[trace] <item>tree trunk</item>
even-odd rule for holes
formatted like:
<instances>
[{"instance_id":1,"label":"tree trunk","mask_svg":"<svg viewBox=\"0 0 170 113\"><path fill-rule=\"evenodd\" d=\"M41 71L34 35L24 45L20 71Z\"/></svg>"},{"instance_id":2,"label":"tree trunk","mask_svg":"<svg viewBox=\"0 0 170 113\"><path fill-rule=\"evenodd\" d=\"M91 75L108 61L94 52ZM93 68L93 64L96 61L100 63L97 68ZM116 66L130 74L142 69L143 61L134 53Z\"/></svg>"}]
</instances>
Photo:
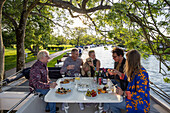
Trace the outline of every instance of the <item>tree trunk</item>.
<instances>
[{"instance_id":1,"label":"tree trunk","mask_svg":"<svg viewBox=\"0 0 170 113\"><path fill-rule=\"evenodd\" d=\"M26 8L26 7L28 4L28 0L25 0L23 1L24 5L23 4L24 8L22 12L19 24L19 26L16 30L15 33L16 31L17 46L17 60L16 71L22 70L24 68L25 62L25 57L24 52L25 54L25 49L24 45L25 35L27 20L28 17L33 8L36 7L36 6L39 1L40 0L35 0L30 6Z\"/></svg>"},{"instance_id":2,"label":"tree trunk","mask_svg":"<svg viewBox=\"0 0 170 113\"><path fill-rule=\"evenodd\" d=\"M4 78L4 54L5 52L3 43L2 32L2 8L6 0L0 0L0 80L1 82ZM1 91L1 87L0 89Z\"/></svg>"},{"instance_id":3,"label":"tree trunk","mask_svg":"<svg viewBox=\"0 0 170 113\"><path fill-rule=\"evenodd\" d=\"M17 45L17 61L16 68L17 66L16 71L18 71L24 69L25 61L25 54L24 56L25 50L24 43L25 31L25 27L20 28L22 29L17 29L16 31Z\"/></svg>"},{"instance_id":4,"label":"tree trunk","mask_svg":"<svg viewBox=\"0 0 170 113\"><path fill-rule=\"evenodd\" d=\"M25 34L26 26L28 15L29 14L23 11L21 15L21 17L20 21L19 26L16 30L17 47L17 58L16 71L18 71L24 69L25 63L25 53L24 55L25 51L24 42L25 38Z\"/></svg>"}]
</instances>

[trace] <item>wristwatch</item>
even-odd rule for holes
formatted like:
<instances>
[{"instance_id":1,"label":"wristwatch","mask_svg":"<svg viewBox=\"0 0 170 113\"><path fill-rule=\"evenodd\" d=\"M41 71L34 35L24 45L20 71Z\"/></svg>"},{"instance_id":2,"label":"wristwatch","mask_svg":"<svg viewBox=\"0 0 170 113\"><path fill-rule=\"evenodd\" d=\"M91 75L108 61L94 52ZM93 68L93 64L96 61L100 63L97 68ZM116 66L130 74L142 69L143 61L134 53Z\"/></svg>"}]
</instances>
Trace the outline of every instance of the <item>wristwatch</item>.
<instances>
[{"instance_id":1,"label":"wristwatch","mask_svg":"<svg viewBox=\"0 0 170 113\"><path fill-rule=\"evenodd\" d=\"M124 90L122 95L125 99L125 92Z\"/></svg>"}]
</instances>

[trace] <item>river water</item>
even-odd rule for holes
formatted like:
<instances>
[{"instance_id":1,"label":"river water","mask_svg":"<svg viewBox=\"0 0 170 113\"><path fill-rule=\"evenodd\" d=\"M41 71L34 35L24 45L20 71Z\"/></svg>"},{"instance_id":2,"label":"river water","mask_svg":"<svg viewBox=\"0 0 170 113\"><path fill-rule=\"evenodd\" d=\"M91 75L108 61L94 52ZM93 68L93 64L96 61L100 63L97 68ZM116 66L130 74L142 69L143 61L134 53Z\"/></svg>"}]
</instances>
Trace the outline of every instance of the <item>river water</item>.
<instances>
[{"instance_id":1,"label":"river water","mask_svg":"<svg viewBox=\"0 0 170 113\"><path fill-rule=\"evenodd\" d=\"M170 83L165 83L163 79L164 78L162 74L159 73L159 61L152 55L150 55L147 59L143 59L143 57L141 62L143 66L147 71L148 72L150 81L154 83L155 84L169 95L170 95ZM88 51L91 50L95 50L96 56L96 58L100 60L101 64L101 69L102 67L107 68L114 68L114 61L112 57L112 52L111 54L112 47L110 46L108 46L108 50L105 50L104 47L101 47L91 48L87 50L84 50L82 56L83 61L85 62L85 60L88 56ZM162 64L162 66L166 72L170 74L170 72L167 71L166 66L165 68ZM166 77L168 77L167 75Z\"/></svg>"}]
</instances>

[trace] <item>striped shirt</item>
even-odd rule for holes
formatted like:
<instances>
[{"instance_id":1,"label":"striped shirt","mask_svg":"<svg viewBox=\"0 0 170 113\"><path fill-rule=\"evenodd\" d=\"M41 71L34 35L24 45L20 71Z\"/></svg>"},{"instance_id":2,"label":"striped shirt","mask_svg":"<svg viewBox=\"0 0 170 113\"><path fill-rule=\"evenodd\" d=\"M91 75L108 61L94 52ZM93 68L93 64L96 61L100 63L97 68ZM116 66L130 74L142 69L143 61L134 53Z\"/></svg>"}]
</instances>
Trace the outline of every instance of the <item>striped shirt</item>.
<instances>
[{"instance_id":1,"label":"striped shirt","mask_svg":"<svg viewBox=\"0 0 170 113\"><path fill-rule=\"evenodd\" d=\"M66 59L64 62L64 65L62 67L60 71L60 73L66 73L68 75L67 73L69 72L67 71L70 71L71 75L69 76L74 77L75 72L76 73L80 73L80 67L83 63L83 60L80 58L79 57L75 60L73 60L70 56L67 58ZM74 65L74 69L67 70L67 66L70 65Z\"/></svg>"}]
</instances>

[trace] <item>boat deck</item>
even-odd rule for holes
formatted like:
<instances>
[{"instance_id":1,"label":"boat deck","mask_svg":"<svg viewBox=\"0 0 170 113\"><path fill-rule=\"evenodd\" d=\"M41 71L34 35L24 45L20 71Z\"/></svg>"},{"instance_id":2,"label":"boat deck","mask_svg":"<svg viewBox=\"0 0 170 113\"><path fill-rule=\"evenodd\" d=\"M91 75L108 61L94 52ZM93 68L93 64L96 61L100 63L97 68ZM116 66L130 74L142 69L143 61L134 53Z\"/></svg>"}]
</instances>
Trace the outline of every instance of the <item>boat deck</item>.
<instances>
[{"instance_id":1,"label":"boat deck","mask_svg":"<svg viewBox=\"0 0 170 113\"><path fill-rule=\"evenodd\" d=\"M88 106L85 106L85 110L81 111L78 104L74 103L76 104L69 104L70 108L69 106L69 113L94 113L98 108L98 104L91 104L93 105L86 107ZM151 104L150 113L169 113L168 110L167 110L160 105L160 104L156 102L151 98ZM10 91L15 92L13 91L19 92L17 91L22 92L29 92L29 89L21 88L11 88L8 90L6 91ZM26 81L20 84L22 86L28 86L28 80L26 80ZM61 111L61 107L61 103L58 103L57 105L60 109L58 112L60 113L64 113L64 111ZM123 109L122 112L122 113L126 113ZM52 79L52 81L56 81L56 79Z\"/></svg>"}]
</instances>

